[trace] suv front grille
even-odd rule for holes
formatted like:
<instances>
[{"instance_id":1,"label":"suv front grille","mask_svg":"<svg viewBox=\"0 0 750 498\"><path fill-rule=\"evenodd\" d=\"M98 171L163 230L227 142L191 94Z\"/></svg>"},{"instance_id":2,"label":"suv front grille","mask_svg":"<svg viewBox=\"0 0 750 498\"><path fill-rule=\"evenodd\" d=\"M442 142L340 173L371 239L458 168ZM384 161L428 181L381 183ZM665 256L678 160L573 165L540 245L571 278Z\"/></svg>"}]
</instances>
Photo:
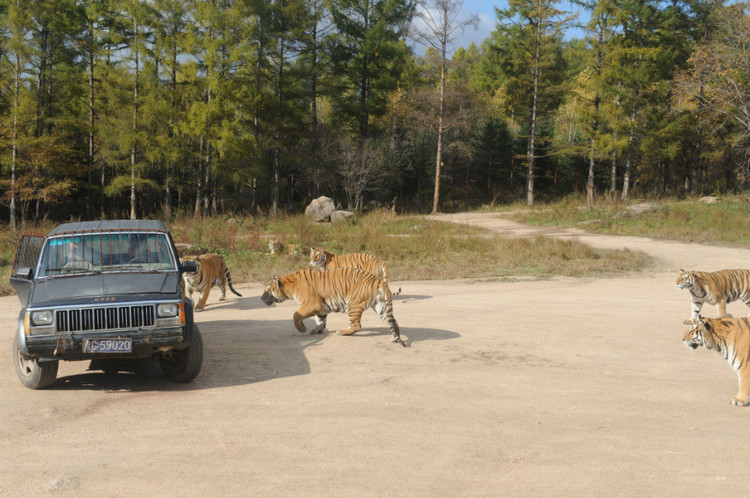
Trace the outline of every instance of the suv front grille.
<instances>
[{"instance_id":1,"label":"suv front grille","mask_svg":"<svg viewBox=\"0 0 750 498\"><path fill-rule=\"evenodd\" d=\"M81 308L56 311L56 332L68 332L98 330L122 329L154 326L155 313L153 304L145 305L92 308Z\"/></svg>"}]
</instances>

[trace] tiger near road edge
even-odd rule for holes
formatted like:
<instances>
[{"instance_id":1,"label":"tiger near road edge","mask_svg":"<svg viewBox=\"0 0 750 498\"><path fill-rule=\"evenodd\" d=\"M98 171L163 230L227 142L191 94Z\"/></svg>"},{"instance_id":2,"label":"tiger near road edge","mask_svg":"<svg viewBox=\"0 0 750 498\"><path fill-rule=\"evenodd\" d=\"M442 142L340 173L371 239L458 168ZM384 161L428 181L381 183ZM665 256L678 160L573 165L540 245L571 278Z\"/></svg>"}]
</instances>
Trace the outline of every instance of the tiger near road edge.
<instances>
[{"instance_id":1,"label":"tiger near road edge","mask_svg":"<svg viewBox=\"0 0 750 498\"><path fill-rule=\"evenodd\" d=\"M325 330L327 315L331 312L343 312L349 315L350 328L336 331L340 335L351 335L361 328L361 316L366 309L373 308L380 318L389 325L394 342L407 346L401 338L398 324L394 317L391 293L386 282L371 273L353 268L339 268L322 271L312 268L305 268L281 277L273 277L260 298L268 305L292 299L299 305L293 316L295 326L299 332L305 332L304 318L314 317L316 325L309 333L314 334L321 333Z\"/></svg>"},{"instance_id":2,"label":"tiger near road edge","mask_svg":"<svg viewBox=\"0 0 750 498\"><path fill-rule=\"evenodd\" d=\"M691 317L683 323L687 324L698 318L704 302L710 304L716 305L719 318L727 317L726 308L728 303L739 300L750 307L750 270L739 269L731 270L722 270L714 272L688 271L681 269L675 285L679 289L688 289L691 297Z\"/></svg>"},{"instance_id":3,"label":"tiger near road edge","mask_svg":"<svg viewBox=\"0 0 750 498\"><path fill-rule=\"evenodd\" d=\"M738 376L738 393L728 402L735 406L747 406L750 395L750 320L746 318L706 318L700 317L690 321L690 329L683 335L683 343L688 347L695 349L700 346L710 349L714 349L724 357Z\"/></svg>"}]
</instances>

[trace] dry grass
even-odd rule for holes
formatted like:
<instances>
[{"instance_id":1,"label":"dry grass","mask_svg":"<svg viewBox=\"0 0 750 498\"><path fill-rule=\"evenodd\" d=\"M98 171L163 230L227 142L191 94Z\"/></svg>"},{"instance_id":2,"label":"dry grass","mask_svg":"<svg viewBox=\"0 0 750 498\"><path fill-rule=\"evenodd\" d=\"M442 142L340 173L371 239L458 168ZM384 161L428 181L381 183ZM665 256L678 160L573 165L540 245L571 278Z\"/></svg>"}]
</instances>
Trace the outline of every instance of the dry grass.
<instances>
[{"instance_id":1,"label":"dry grass","mask_svg":"<svg viewBox=\"0 0 750 498\"><path fill-rule=\"evenodd\" d=\"M642 270L651 263L645 254L624 250L611 251L594 249L578 242L554 240L542 237L530 239L509 239L491 235L479 228L433 221L417 216L395 216L384 210L355 218L351 224L309 223L301 216L291 216L273 220L246 218L179 219L168 224L176 243L192 245L194 251L219 253L225 257L235 282L265 282L274 275L287 274L308 264L307 255L300 254L269 255L268 239L279 239L287 246L312 247L321 246L334 253L365 252L379 255L387 262L392 280L452 279L457 278L505 278L516 277L547 278L557 275L580 277ZM12 294L8 280L18 234L5 230L0 232L0 260L4 262L0 283L0 295ZM28 231L47 231L50 227L30 227Z\"/></svg>"}]
</instances>

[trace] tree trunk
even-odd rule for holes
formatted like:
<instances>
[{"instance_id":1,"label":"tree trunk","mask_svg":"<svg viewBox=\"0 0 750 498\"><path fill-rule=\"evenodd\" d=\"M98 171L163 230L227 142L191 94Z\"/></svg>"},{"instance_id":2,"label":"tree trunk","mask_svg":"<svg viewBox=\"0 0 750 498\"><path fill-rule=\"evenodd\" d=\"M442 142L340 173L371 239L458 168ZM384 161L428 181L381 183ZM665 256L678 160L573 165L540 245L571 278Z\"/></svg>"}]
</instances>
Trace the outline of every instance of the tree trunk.
<instances>
[{"instance_id":1,"label":"tree trunk","mask_svg":"<svg viewBox=\"0 0 750 498\"><path fill-rule=\"evenodd\" d=\"M699 191L699 186L700 170L702 146L703 130L703 123L699 121L697 142L695 148L695 155L691 163L691 167L690 176L691 180L690 187L690 191L691 195L697 195ZM698 108L697 115L700 116L703 114L704 100L704 88L702 85L700 91L700 98L698 101Z\"/></svg>"},{"instance_id":2,"label":"tree trunk","mask_svg":"<svg viewBox=\"0 0 750 498\"><path fill-rule=\"evenodd\" d=\"M536 25L536 34L534 60L533 75L533 89L529 139L527 153L528 170L527 179L527 205L534 206L534 177L535 155L535 143L537 104L538 98L538 88L540 76L540 69L541 27Z\"/></svg>"},{"instance_id":3,"label":"tree trunk","mask_svg":"<svg viewBox=\"0 0 750 498\"><path fill-rule=\"evenodd\" d=\"M177 106L176 92L177 84L177 74L176 70L177 64L177 50L175 47L172 53L171 82L171 90L172 110L171 125L169 132L169 137L173 139L174 135L173 131L176 127L176 119L174 115L174 111ZM167 166L167 173L165 181L165 197L163 209L164 216L167 221L171 220L171 212L172 184L174 172L174 165L170 159Z\"/></svg>"},{"instance_id":4,"label":"tree trunk","mask_svg":"<svg viewBox=\"0 0 750 498\"><path fill-rule=\"evenodd\" d=\"M616 167L617 161L617 152L613 147L611 163L610 180L610 192L613 198L616 190L616 177L617 165ZM616 142L616 133L615 133L613 142Z\"/></svg>"},{"instance_id":5,"label":"tree trunk","mask_svg":"<svg viewBox=\"0 0 750 498\"><path fill-rule=\"evenodd\" d=\"M131 150L131 180L130 205L131 207L130 216L131 221L136 219L136 185L135 187L136 151L135 138L138 128L138 121L137 123L138 113L139 83L138 84L139 74L138 36L138 23L134 16L133 24L134 26L134 41L135 45L134 56L134 90L133 113L133 125L134 143Z\"/></svg>"},{"instance_id":6,"label":"tree trunk","mask_svg":"<svg viewBox=\"0 0 750 498\"><path fill-rule=\"evenodd\" d=\"M195 205L194 212L194 218L196 219L200 218L201 212L202 188L202 182L204 162L203 161L204 139L202 135L199 144L199 154L198 165L199 171L197 176L196 195Z\"/></svg>"},{"instance_id":7,"label":"tree trunk","mask_svg":"<svg viewBox=\"0 0 750 498\"><path fill-rule=\"evenodd\" d=\"M274 135L273 160L273 169L272 173L273 181L272 204L272 213L275 217L279 211L280 189L280 134L281 136L280 122L276 120ZM277 95L276 96L278 109L281 109L283 96L283 87L285 47L283 38L279 42L279 58Z\"/></svg>"},{"instance_id":8,"label":"tree trunk","mask_svg":"<svg viewBox=\"0 0 750 498\"><path fill-rule=\"evenodd\" d=\"M204 184L203 207L203 212L205 216L211 216L210 208L211 186L211 171L212 151L210 143L206 143L205 148L206 152L205 157L205 175Z\"/></svg>"},{"instance_id":9,"label":"tree trunk","mask_svg":"<svg viewBox=\"0 0 750 498\"><path fill-rule=\"evenodd\" d=\"M14 103L13 119L11 168L10 191L10 203L9 207L10 213L10 223L13 230L17 229L16 218L16 206L15 183L18 152L18 120L19 106L20 76L21 72L20 63L20 57L16 52L15 59Z\"/></svg>"},{"instance_id":10,"label":"tree trunk","mask_svg":"<svg viewBox=\"0 0 750 498\"><path fill-rule=\"evenodd\" d=\"M594 205L594 196L595 192L594 183L595 159L595 145L593 137L590 142L589 163L588 177L586 182L587 202L588 207Z\"/></svg>"},{"instance_id":11,"label":"tree trunk","mask_svg":"<svg viewBox=\"0 0 750 498\"><path fill-rule=\"evenodd\" d=\"M94 132L95 120L95 92L94 61L93 44L94 46L93 33L94 28L92 19L89 22L89 42L90 46L88 62L89 78L89 110L88 123L89 127L88 142L88 190L86 210L90 218L92 214L92 201L95 143L95 136Z\"/></svg>"},{"instance_id":12,"label":"tree trunk","mask_svg":"<svg viewBox=\"0 0 750 498\"><path fill-rule=\"evenodd\" d=\"M442 42L441 65L440 95L439 104L438 129L436 160L435 186L432 210L432 215L439 212L440 184L442 164L442 144L444 131L445 99L446 51L446 43Z\"/></svg>"},{"instance_id":13,"label":"tree trunk","mask_svg":"<svg viewBox=\"0 0 750 498\"><path fill-rule=\"evenodd\" d=\"M623 183L622 193L621 197L623 200L628 198L629 193L629 189L631 166L631 156L632 155L628 154L626 161Z\"/></svg>"}]
</instances>

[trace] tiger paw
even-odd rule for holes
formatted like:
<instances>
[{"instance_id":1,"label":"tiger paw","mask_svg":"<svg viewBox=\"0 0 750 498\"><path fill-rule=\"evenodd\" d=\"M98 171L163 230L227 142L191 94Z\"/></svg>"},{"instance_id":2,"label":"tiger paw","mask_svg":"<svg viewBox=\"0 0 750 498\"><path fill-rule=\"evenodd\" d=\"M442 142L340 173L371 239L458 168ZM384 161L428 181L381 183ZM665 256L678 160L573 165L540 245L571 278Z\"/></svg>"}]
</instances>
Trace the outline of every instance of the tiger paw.
<instances>
[{"instance_id":1,"label":"tiger paw","mask_svg":"<svg viewBox=\"0 0 750 498\"><path fill-rule=\"evenodd\" d=\"M748 404L747 400L742 401L739 397L738 399L736 396L729 400L730 405L742 407L749 405Z\"/></svg>"}]
</instances>

